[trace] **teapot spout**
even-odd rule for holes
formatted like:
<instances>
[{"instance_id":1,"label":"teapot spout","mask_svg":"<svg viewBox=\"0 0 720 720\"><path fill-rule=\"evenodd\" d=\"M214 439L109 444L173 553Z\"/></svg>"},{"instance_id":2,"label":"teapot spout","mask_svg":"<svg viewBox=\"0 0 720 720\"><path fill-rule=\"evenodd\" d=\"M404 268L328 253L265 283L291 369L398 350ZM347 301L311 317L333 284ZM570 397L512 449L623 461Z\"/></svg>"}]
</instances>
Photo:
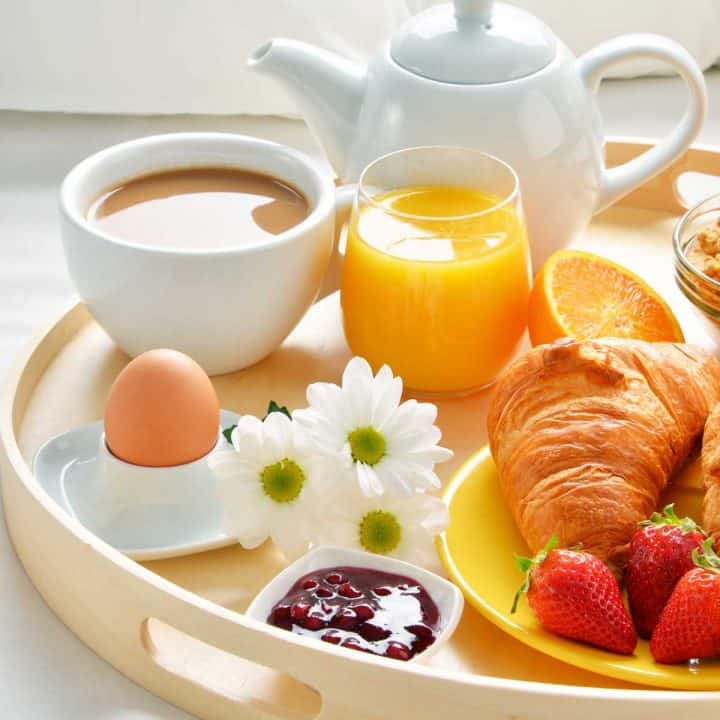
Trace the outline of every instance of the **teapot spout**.
<instances>
[{"instance_id":1,"label":"teapot spout","mask_svg":"<svg viewBox=\"0 0 720 720\"><path fill-rule=\"evenodd\" d=\"M248 65L277 79L290 95L318 141L324 149L338 176L343 178L359 112L362 104L365 85L365 68L338 55L302 42L285 39L274 39L260 46L249 58Z\"/></svg>"}]
</instances>

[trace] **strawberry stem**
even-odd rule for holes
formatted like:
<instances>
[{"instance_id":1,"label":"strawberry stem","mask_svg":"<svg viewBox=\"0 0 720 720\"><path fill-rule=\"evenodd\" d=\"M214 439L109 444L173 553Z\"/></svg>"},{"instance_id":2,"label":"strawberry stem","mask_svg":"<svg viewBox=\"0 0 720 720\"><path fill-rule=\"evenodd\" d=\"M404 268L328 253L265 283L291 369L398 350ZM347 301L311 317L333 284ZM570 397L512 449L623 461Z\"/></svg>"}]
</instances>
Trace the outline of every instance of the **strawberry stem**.
<instances>
[{"instance_id":1,"label":"strawberry stem","mask_svg":"<svg viewBox=\"0 0 720 720\"><path fill-rule=\"evenodd\" d=\"M511 609L511 615L516 612L521 595L527 593L530 587L532 569L544 562L548 555L559 543L559 539L556 535L552 535L544 547L533 558L515 555L515 561L518 568L525 576L523 583L516 593L513 602Z\"/></svg>"},{"instance_id":2,"label":"strawberry stem","mask_svg":"<svg viewBox=\"0 0 720 720\"><path fill-rule=\"evenodd\" d=\"M684 535L691 532L699 532L703 535L706 535L705 531L690 517L679 518L675 512L673 502L664 507L662 513L657 512L653 512L648 520L641 521L638 526L655 526L670 525L680 527Z\"/></svg>"},{"instance_id":3,"label":"strawberry stem","mask_svg":"<svg viewBox=\"0 0 720 720\"><path fill-rule=\"evenodd\" d=\"M693 549L692 554L692 559L696 566L709 571L720 573L720 559L714 550L713 545L713 538L708 537L703 543L701 555L698 548Z\"/></svg>"}]
</instances>

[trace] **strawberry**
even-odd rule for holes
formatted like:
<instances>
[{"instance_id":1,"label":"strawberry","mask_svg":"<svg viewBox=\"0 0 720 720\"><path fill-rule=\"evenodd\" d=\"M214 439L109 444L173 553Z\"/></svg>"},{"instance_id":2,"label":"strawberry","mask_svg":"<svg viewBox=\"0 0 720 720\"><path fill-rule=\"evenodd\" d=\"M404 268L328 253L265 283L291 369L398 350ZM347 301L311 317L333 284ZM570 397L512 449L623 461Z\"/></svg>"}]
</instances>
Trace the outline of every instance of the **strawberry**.
<instances>
[{"instance_id":1,"label":"strawberry","mask_svg":"<svg viewBox=\"0 0 720 720\"><path fill-rule=\"evenodd\" d=\"M703 532L691 518L678 519L671 504L665 507L663 513L653 513L649 520L642 522L632 538L625 578L629 606L637 632L642 638L650 638L662 611L679 579L694 566L692 555L693 549L701 549L705 536Z\"/></svg>"},{"instance_id":2,"label":"strawberry","mask_svg":"<svg viewBox=\"0 0 720 720\"><path fill-rule=\"evenodd\" d=\"M516 557L517 566L525 575L525 582L516 595L512 609L515 613L520 595L526 592L529 605L541 624L547 629L560 635L626 655L632 654L637 644L637 638L629 616L623 604L620 588L615 578L603 562L587 552L565 549L554 549L558 541L554 535L542 550L533 558Z\"/></svg>"},{"instance_id":3,"label":"strawberry","mask_svg":"<svg viewBox=\"0 0 720 720\"><path fill-rule=\"evenodd\" d=\"M650 647L653 658L660 663L678 663L697 658L706 658L720 655L720 560L712 548L713 540L709 538L704 542L701 556L697 549L693 550L693 559L696 566L683 575L676 585L652 635Z\"/></svg>"}]
</instances>

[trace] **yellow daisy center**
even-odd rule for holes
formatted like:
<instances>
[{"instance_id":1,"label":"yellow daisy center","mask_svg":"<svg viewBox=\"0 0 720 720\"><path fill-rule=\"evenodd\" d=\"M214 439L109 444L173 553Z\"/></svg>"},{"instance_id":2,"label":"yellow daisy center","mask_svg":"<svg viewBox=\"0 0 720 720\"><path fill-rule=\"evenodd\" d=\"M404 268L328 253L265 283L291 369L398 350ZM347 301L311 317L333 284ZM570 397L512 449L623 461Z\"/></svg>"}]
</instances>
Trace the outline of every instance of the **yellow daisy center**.
<instances>
[{"instance_id":1,"label":"yellow daisy center","mask_svg":"<svg viewBox=\"0 0 720 720\"><path fill-rule=\"evenodd\" d=\"M398 547L402 538L402 528L395 515L389 512L381 510L373 510L364 515L359 525L359 537L361 546L369 552L384 554L390 553Z\"/></svg>"},{"instance_id":2,"label":"yellow daisy center","mask_svg":"<svg viewBox=\"0 0 720 720\"><path fill-rule=\"evenodd\" d=\"M274 501L280 503L290 502L296 499L301 493L305 480L305 475L302 469L295 461L285 458L275 463L265 466L260 475L260 480L266 495Z\"/></svg>"},{"instance_id":3,"label":"yellow daisy center","mask_svg":"<svg viewBox=\"0 0 720 720\"><path fill-rule=\"evenodd\" d=\"M385 439L381 433L371 426L359 427L349 433L348 440L350 447L352 459L356 462L361 462L371 466L376 464L386 455L386 443Z\"/></svg>"}]
</instances>

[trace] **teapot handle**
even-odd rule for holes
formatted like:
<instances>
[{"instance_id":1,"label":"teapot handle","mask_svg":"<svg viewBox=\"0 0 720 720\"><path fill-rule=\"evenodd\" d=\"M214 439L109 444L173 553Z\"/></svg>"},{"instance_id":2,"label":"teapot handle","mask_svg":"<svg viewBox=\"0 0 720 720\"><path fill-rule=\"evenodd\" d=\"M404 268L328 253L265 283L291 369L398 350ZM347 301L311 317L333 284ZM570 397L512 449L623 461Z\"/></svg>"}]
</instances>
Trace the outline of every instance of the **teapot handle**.
<instances>
[{"instance_id":1,"label":"teapot handle","mask_svg":"<svg viewBox=\"0 0 720 720\"><path fill-rule=\"evenodd\" d=\"M694 59L679 43L661 36L649 34L635 34L614 38L595 47L578 60L578 68L582 79L590 93L595 93L601 80L610 68L621 62L636 59L653 59L665 62L675 69L685 82L689 91L689 101L681 120L666 138L638 157L615 168L602 168L600 190L594 213L603 210L637 187L658 174L682 155L700 132L707 113L707 95L704 75Z\"/></svg>"}]
</instances>

